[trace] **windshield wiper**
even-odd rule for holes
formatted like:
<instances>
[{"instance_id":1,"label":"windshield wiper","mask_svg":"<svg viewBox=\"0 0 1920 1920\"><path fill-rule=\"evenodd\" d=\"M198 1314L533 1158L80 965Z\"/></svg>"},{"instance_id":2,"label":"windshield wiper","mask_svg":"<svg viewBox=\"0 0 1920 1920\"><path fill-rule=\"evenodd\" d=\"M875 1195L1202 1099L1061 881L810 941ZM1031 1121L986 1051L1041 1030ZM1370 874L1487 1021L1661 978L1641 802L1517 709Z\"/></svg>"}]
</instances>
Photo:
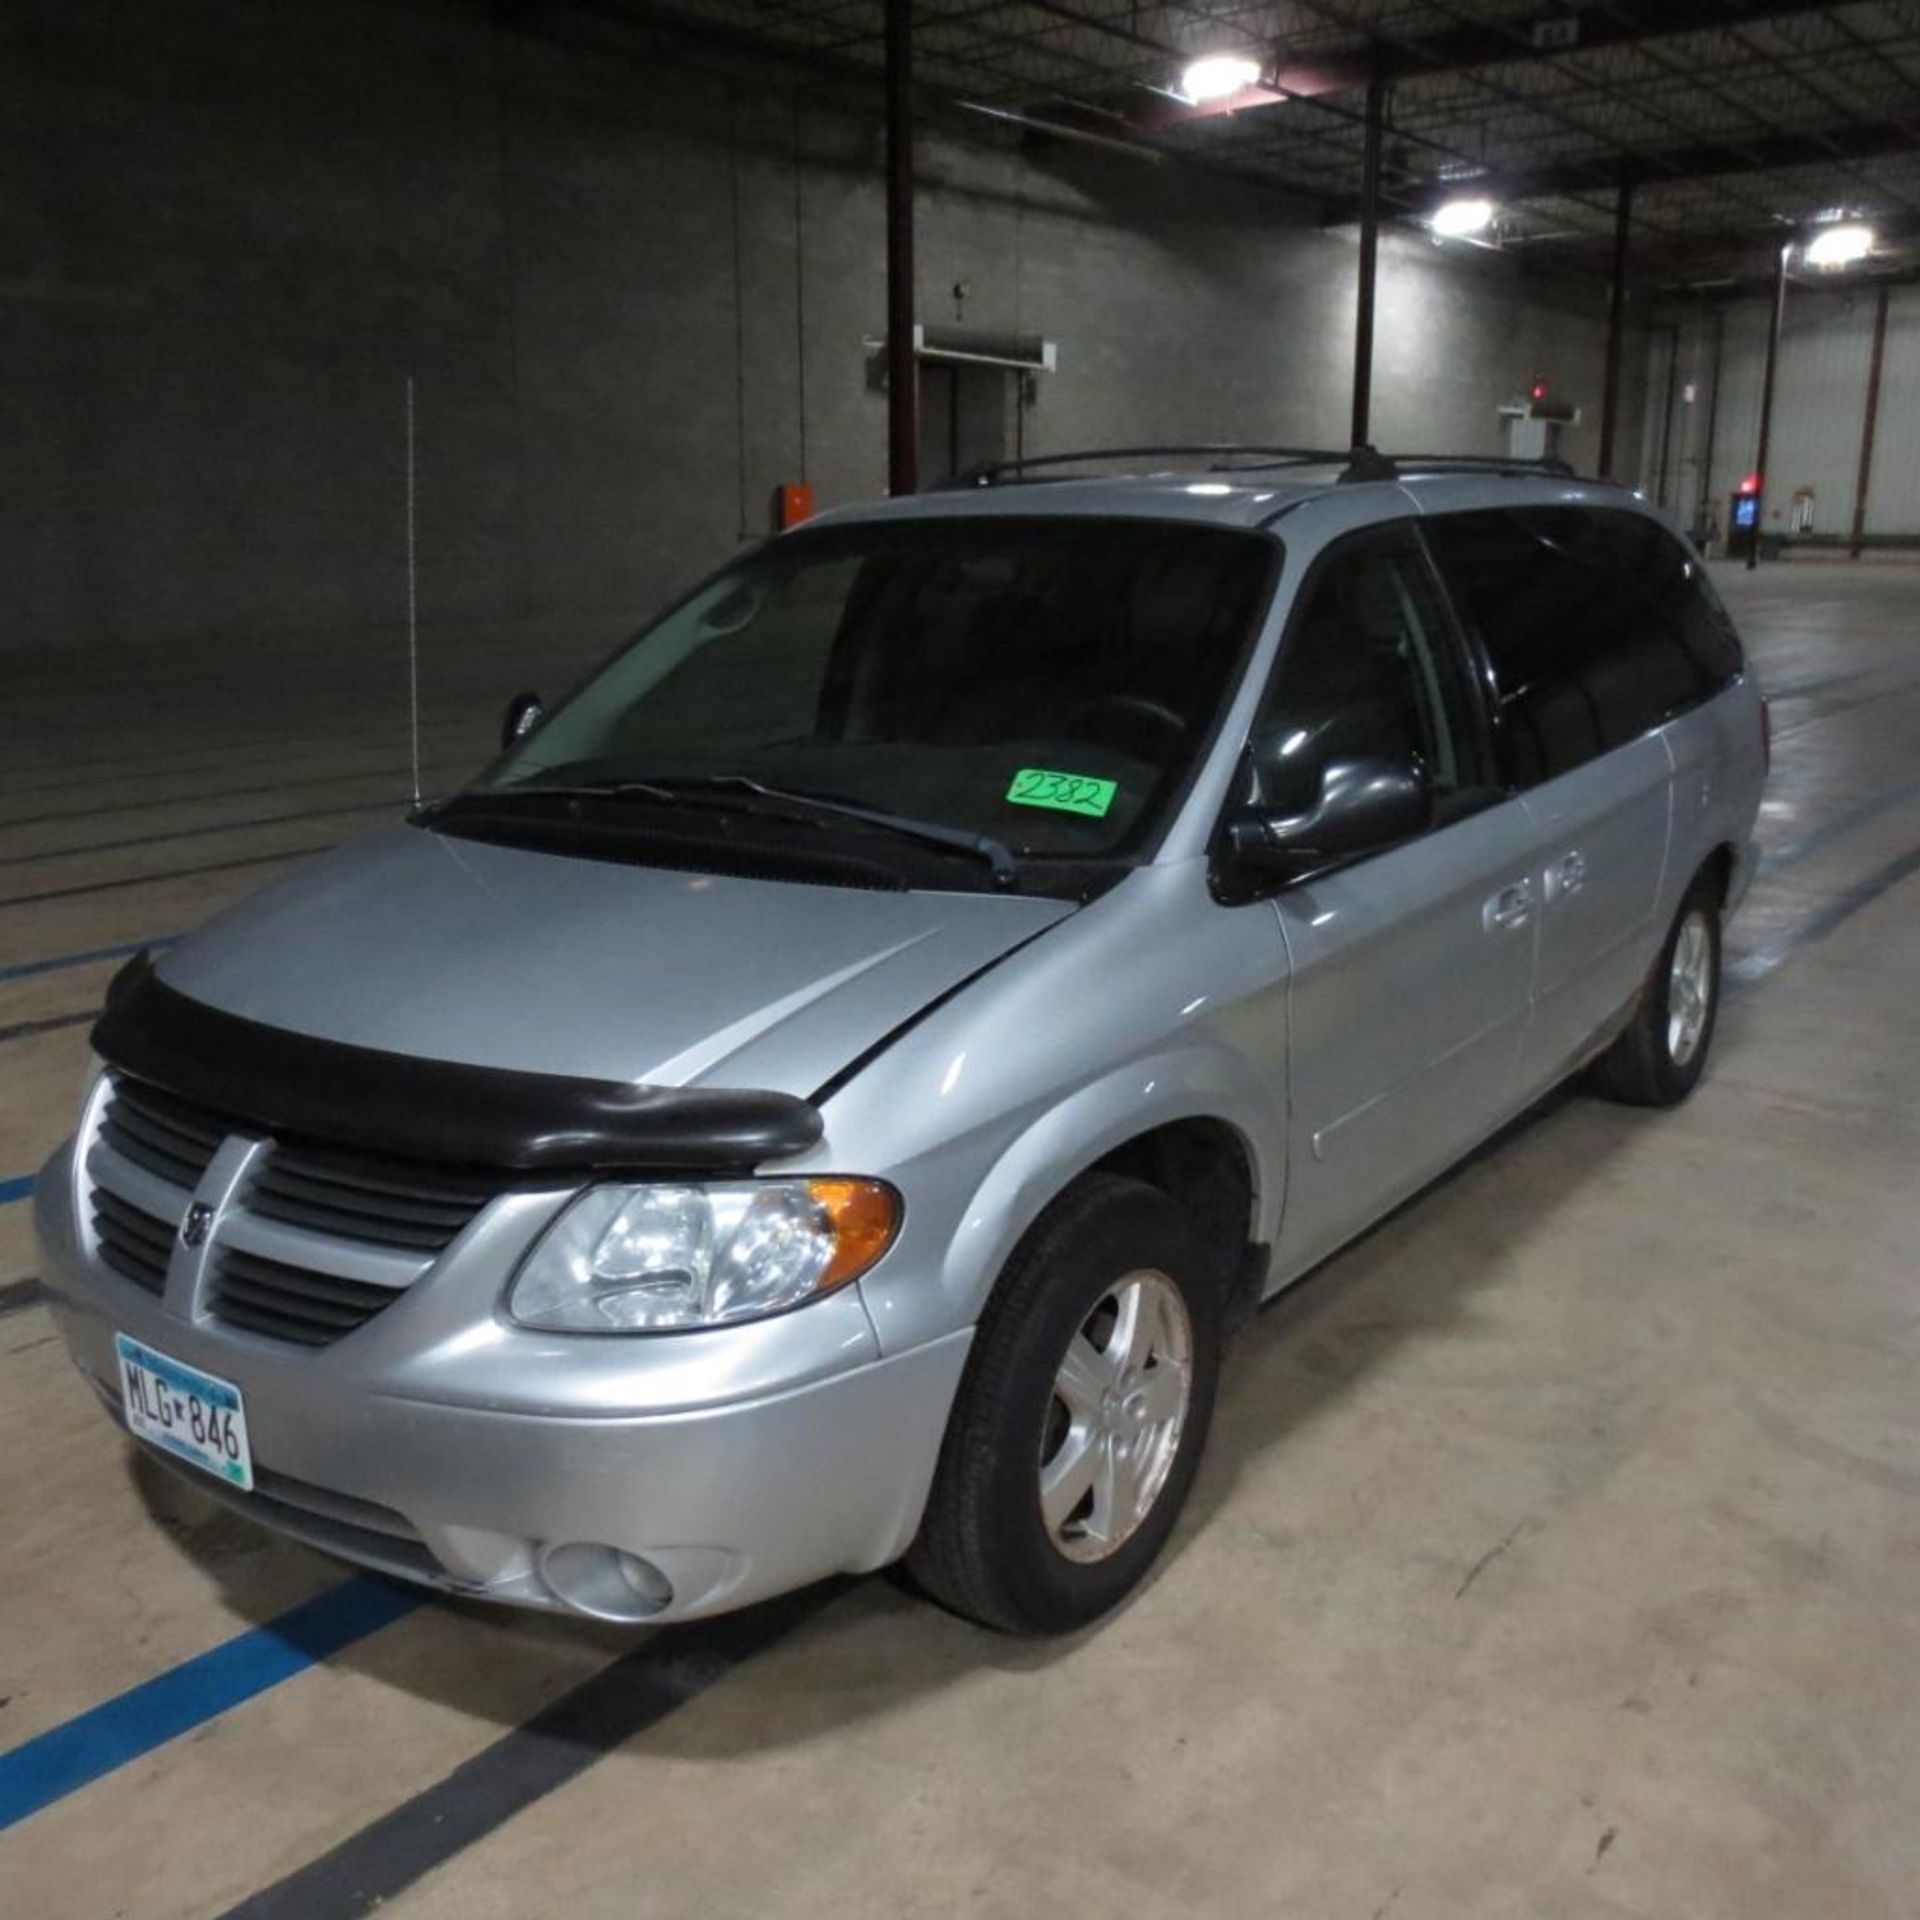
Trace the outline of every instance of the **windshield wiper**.
<instances>
[{"instance_id":1,"label":"windshield wiper","mask_svg":"<svg viewBox=\"0 0 1920 1920\"><path fill-rule=\"evenodd\" d=\"M457 805L485 805L516 798L565 800L637 797L671 805L687 800L723 805L728 794L743 794L768 804L754 810L798 819L845 818L926 843L974 855L989 862L996 886L1009 886L1017 879L1017 863L1010 849L994 836L951 827L800 790L780 787L737 774L677 775L469 788L423 807L420 813L431 816Z\"/></svg>"},{"instance_id":2,"label":"windshield wiper","mask_svg":"<svg viewBox=\"0 0 1920 1920\"><path fill-rule=\"evenodd\" d=\"M668 797L706 793L718 798L728 791L748 794L796 817L845 818L926 843L972 854L989 862L996 886L1011 886L1017 878L1017 862L1004 842L988 834L951 827L797 789L778 787L743 774L660 776L659 788L673 790ZM652 782L626 783L644 790L653 786Z\"/></svg>"},{"instance_id":3,"label":"windshield wiper","mask_svg":"<svg viewBox=\"0 0 1920 1920\"><path fill-rule=\"evenodd\" d=\"M564 799L642 797L671 805L680 797L667 787L649 780L611 779L603 781L562 782L535 782L494 786L471 786L429 802L419 812L431 815L458 804L486 804L506 799Z\"/></svg>"}]
</instances>

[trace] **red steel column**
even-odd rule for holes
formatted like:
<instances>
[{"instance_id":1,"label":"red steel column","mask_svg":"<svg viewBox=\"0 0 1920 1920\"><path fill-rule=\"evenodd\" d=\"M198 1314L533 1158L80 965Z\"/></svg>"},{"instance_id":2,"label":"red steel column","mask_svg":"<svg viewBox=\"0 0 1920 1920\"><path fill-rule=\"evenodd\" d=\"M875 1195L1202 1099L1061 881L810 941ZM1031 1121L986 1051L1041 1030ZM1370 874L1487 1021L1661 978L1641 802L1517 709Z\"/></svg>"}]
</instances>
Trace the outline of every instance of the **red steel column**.
<instances>
[{"instance_id":1,"label":"red steel column","mask_svg":"<svg viewBox=\"0 0 1920 1920\"><path fill-rule=\"evenodd\" d=\"M1374 340L1382 156L1386 86L1382 65L1376 56L1367 92L1360 228L1350 444L1357 447L1370 443L1370 417Z\"/></svg>"},{"instance_id":2,"label":"red steel column","mask_svg":"<svg viewBox=\"0 0 1920 1920\"><path fill-rule=\"evenodd\" d=\"M1871 346L1869 371L1861 440L1855 504L1849 548L1851 558L1857 560L1862 554L1878 414L1891 289L1883 285L1878 292Z\"/></svg>"},{"instance_id":3,"label":"red steel column","mask_svg":"<svg viewBox=\"0 0 1920 1920\"><path fill-rule=\"evenodd\" d=\"M887 333L886 354L889 406L889 489L894 495L915 493L918 485L919 425L918 367L913 338L915 294L914 239L914 172L912 94L912 0L885 0Z\"/></svg>"},{"instance_id":4,"label":"red steel column","mask_svg":"<svg viewBox=\"0 0 1920 1920\"><path fill-rule=\"evenodd\" d=\"M1602 478L1612 478L1617 425L1618 396L1624 339L1625 310L1633 192L1632 182L1623 180L1617 190L1613 252L1604 367L1599 462L1599 473Z\"/></svg>"},{"instance_id":5,"label":"red steel column","mask_svg":"<svg viewBox=\"0 0 1920 1920\"><path fill-rule=\"evenodd\" d=\"M1771 429L1776 376L1787 283L1787 268L1791 247L1783 244L1778 253L1763 380L1758 440L1754 470L1758 483L1753 534L1746 561L1748 571L1756 568L1759 561L1760 542L1764 530Z\"/></svg>"}]
</instances>

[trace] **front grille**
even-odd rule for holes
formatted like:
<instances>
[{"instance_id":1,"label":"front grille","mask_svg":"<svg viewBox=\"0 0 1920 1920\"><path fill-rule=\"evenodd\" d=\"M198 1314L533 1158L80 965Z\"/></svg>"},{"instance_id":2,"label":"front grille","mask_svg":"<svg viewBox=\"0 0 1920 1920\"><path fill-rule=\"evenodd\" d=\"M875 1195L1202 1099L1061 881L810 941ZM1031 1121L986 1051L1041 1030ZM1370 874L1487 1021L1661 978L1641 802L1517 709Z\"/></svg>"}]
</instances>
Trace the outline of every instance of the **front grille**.
<instances>
[{"instance_id":1,"label":"front grille","mask_svg":"<svg viewBox=\"0 0 1920 1920\"><path fill-rule=\"evenodd\" d=\"M398 1297L399 1290L283 1262L227 1246L216 1253L206 1292L206 1309L217 1319L262 1336L306 1346L325 1346L358 1328Z\"/></svg>"},{"instance_id":2,"label":"front grille","mask_svg":"<svg viewBox=\"0 0 1920 1920\"><path fill-rule=\"evenodd\" d=\"M254 1471L254 1493L317 1519L417 1545L422 1541L418 1530L400 1512L388 1507L279 1473L256 1464Z\"/></svg>"},{"instance_id":3,"label":"front grille","mask_svg":"<svg viewBox=\"0 0 1920 1920\"><path fill-rule=\"evenodd\" d=\"M176 1227L97 1185L92 1198L92 1225L101 1260L114 1271L156 1295L164 1291Z\"/></svg>"},{"instance_id":4,"label":"front grille","mask_svg":"<svg viewBox=\"0 0 1920 1920\"><path fill-rule=\"evenodd\" d=\"M506 1183L506 1176L385 1157L330 1143L268 1139L252 1162L242 1189L225 1204L200 1304L217 1321L258 1336L306 1347L324 1347L363 1325L423 1275ZM92 1220L101 1262L155 1294L163 1293L173 1243L188 1202L230 1134L257 1141L268 1131L115 1072L100 1111L95 1149L89 1156Z\"/></svg>"},{"instance_id":5,"label":"front grille","mask_svg":"<svg viewBox=\"0 0 1920 1920\"><path fill-rule=\"evenodd\" d=\"M190 1191L198 1185L231 1125L209 1111L122 1076L116 1076L99 1124L101 1139L122 1157L158 1177Z\"/></svg>"},{"instance_id":6,"label":"front grille","mask_svg":"<svg viewBox=\"0 0 1920 1920\"><path fill-rule=\"evenodd\" d=\"M379 1245L435 1253L443 1251L499 1189L499 1182L486 1176L401 1161L384 1161L337 1149L275 1144L250 1183L244 1204L250 1213L313 1231Z\"/></svg>"}]
</instances>

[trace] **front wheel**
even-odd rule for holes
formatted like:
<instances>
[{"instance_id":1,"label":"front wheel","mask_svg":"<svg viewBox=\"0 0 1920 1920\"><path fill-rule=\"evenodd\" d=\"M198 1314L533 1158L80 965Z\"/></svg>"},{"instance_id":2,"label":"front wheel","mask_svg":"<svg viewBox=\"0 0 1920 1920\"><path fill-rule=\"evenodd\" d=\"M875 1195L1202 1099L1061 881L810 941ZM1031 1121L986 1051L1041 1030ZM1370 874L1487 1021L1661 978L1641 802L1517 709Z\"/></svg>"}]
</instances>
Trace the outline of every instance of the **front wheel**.
<instances>
[{"instance_id":1,"label":"front wheel","mask_svg":"<svg viewBox=\"0 0 1920 1920\"><path fill-rule=\"evenodd\" d=\"M954 1411L920 1536L908 1556L908 1571L929 1594L956 1612L1007 1632L1034 1634L1070 1631L1108 1611L1139 1583L1165 1544L1191 1486L1210 1421L1220 1360L1221 1292L1183 1211L1161 1191L1137 1181L1097 1173L1080 1181L1047 1212L1017 1249L983 1320Z\"/></svg>"},{"instance_id":2,"label":"front wheel","mask_svg":"<svg viewBox=\"0 0 1920 1920\"><path fill-rule=\"evenodd\" d=\"M1710 881L1703 877L1689 892L1661 949L1629 1025L1594 1065L1594 1080L1600 1091L1617 1100L1642 1106L1672 1106L1687 1098L1703 1073L1715 1026L1721 990L1721 936L1718 897Z\"/></svg>"}]
</instances>

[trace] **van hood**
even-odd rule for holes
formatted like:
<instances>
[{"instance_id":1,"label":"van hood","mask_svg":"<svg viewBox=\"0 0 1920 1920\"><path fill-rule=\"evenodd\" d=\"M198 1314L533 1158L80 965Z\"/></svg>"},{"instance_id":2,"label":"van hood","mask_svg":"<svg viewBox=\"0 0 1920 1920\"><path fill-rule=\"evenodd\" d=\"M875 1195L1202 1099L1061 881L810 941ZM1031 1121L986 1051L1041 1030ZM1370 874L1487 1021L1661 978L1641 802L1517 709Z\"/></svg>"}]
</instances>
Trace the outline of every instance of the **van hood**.
<instances>
[{"instance_id":1,"label":"van hood","mask_svg":"<svg viewBox=\"0 0 1920 1920\"><path fill-rule=\"evenodd\" d=\"M321 857L221 916L161 958L159 977L177 991L228 1014L310 1037L448 1062L661 1087L753 1087L806 1097L904 1020L1073 910L1068 901L962 893L867 891L615 864L461 840L399 825Z\"/></svg>"}]
</instances>

